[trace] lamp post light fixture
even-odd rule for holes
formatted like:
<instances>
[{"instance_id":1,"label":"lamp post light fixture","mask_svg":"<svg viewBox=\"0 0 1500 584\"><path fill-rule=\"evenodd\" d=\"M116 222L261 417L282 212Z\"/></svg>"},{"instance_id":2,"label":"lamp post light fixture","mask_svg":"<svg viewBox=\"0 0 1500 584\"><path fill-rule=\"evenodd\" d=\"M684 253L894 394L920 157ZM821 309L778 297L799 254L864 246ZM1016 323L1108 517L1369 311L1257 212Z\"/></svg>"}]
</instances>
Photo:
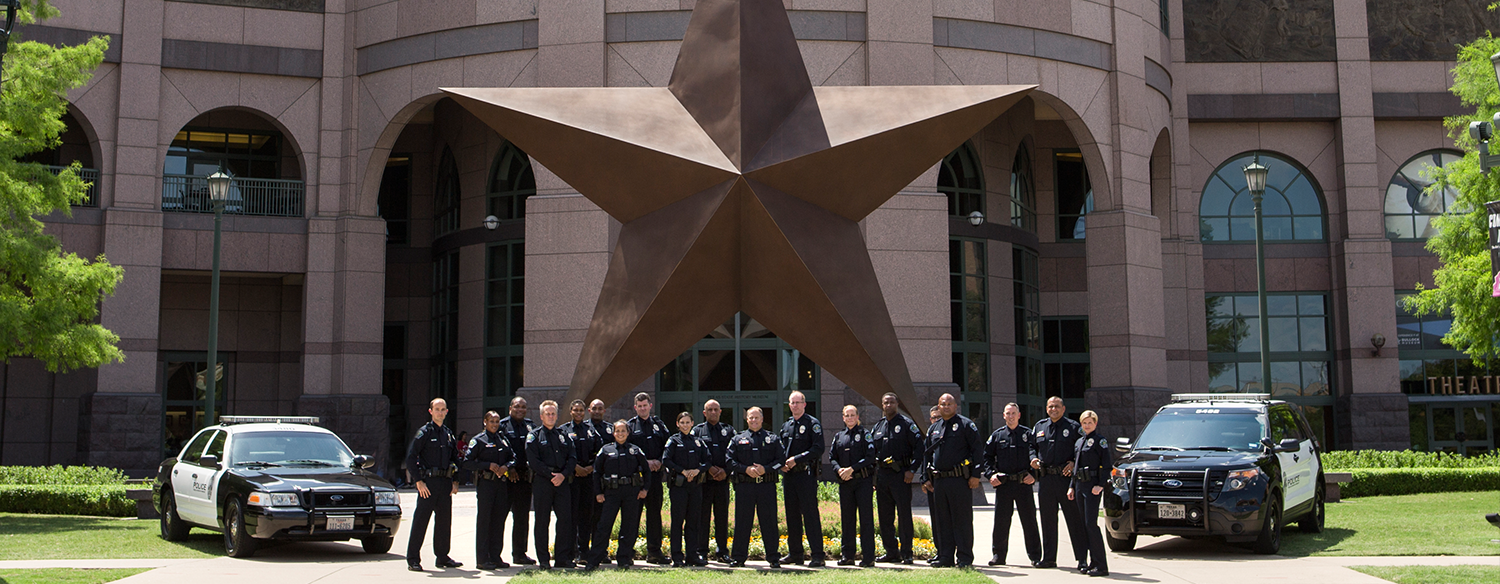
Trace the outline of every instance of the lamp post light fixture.
<instances>
[{"instance_id":1,"label":"lamp post light fixture","mask_svg":"<svg viewBox=\"0 0 1500 584\"><path fill-rule=\"evenodd\" d=\"M968 214L966 217L970 225L977 227L984 223L985 217L983 213L977 210L975 210Z\"/></svg>"},{"instance_id":2,"label":"lamp post light fixture","mask_svg":"<svg viewBox=\"0 0 1500 584\"><path fill-rule=\"evenodd\" d=\"M488 230L492 231L498 228L500 221L495 215L487 215L483 221L483 226Z\"/></svg>"},{"instance_id":3,"label":"lamp post light fixture","mask_svg":"<svg viewBox=\"0 0 1500 584\"><path fill-rule=\"evenodd\" d=\"M1482 171L1486 172L1493 168L1500 167L1500 154L1492 154L1489 147L1489 143L1493 135L1495 127L1500 126L1500 112L1496 112L1491 121L1475 121L1470 123L1468 129L1470 137L1477 142L1477 149ZM1496 76L1497 83L1500 83L1500 53L1496 53L1490 57Z\"/></svg>"},{"instance_id":4,"label":"lamp post light fixture","mask_svg":"<svg viewBox=\"0 0 1500 584\"><path fill-rule=\"evenodd\" d=\"M1376 332L1370 339L1373 349L1372 356L1379 356L1380 351L1386 342L1384 335Z\"/></svg>"},{"instance_id":5,"label":"lamp post light fixture","mask_svg":"<svg viewBox=\"0 0 1500 584\"><path fill-rule=\"evenodd\" d=\"M221 231L222 217L234 177L223 172L223 168L206 178L209 194L215 216L209 315L209 331L207 353L207 369L205 373L205 388L204 427L211 426L215 421L214 414L216 406L217 378L219 374L217 355L217 336L219 309Z\"/></svg>"},{"instance_id":6,"label":"lamp post light fixture","mask_svg":"<svg viewBox=\"0 0 1500 584\"><path fill-rule=\"evenodd\" d=\"M1269 340L1263 222L1263 198L1266 187L1269 170L1266 166L1259 164L1257 152L1252 163L1243 168L1246 181L1254 206L1254 225L1256 249L1257 291L1259 308L1258 315L1262 387L1264 393L1273 393L1269 355Z\"/></svg>"}]
</instances>

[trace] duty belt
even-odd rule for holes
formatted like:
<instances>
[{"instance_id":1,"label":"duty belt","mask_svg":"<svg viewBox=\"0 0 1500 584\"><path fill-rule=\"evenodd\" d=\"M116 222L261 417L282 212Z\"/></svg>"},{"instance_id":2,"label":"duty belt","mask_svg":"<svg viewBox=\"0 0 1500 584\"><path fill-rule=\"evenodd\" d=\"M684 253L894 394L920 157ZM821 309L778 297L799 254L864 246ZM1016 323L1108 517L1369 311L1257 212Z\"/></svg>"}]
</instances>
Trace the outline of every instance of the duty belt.
<instances>
[{"instance_id":1,"label":"duty belt","mask_svg":"<svg viewBox=\"0 0 1500 584\"><path fill-rule=\"evenodd\" d=\"M700 472L694 479L690 480L686 479L685 475L679 473L673 476L669 481L672 486L680 487L692 484L702 484L707 477L707 472Z\"/></svg>"},{"instance_id":2,"label":"duty belt","mask_svg":"<svg viewBox=\"0 0 1500 584\"><path fill-rule=\"evenodd\" d=\"M893 472L900 472L904 470L906 466L905 462L896 460L892 458L887 458L879 462L879 467L883 470L889 470Z\"/></svg>"},{"instance_id":3,"label":"duty belt","mask_svg":"<svg viewBox=\"0 0 1500 584\"><path fill-rule=\"evenodd\" d=\"M768 474L757 477L753 477L743 474L738 474L733 477L734 482L739 483L753 483L774 482L774 476Z\"/></svg>"},{"instance_id":4,"label":"duty belt","mask_svg":"<svg viewBox=\"0 0 1500 584\"><path fill-rule=\"evenodd\" d=\"M1091 482L1092 478L1092 473L1089 467L1080 467L1074 469L1073 476L1078 482L1085 483Z\"/></svg>"},{"instance_id":5,"label":"duty belt","mask_svg":"<svg viewBox=\"0 0 1500 584\"><path fill-rule=\"evenodd\" d=\"M1040 469L1042 472L1043 476L1050 475L1062 475L1065 465L1063 466L1044 466Z\"/></svg>"},{"instance_id":6,"label":"duty belt","mask_svg":"<svg viewBox=\"0 0 1500 584\"><path fill-rule=\"evenodd\" d=\"M452 470L445 469L443 470L422 470L422 478L434 478L438 477L445 478L450 478L454 474Z\"/></svg>"},{"instance_id":7,"label":"duty belt","mask_svg":"<svg viewBox=\"0 0 1500 584\"><path fill-rule=\"evenodd\" d=\"M968 465L961 465L950 470L944 471L938 471L933 468L933 478L966 477L969 475L969 470Z\"/></svg>"},{"instance_id":8,"label":"duty belt","mask_svg":"<svg viewBox=\"0 0 1500 584\"><path fill-rule=\"evenodd\" d=\"M621 488L629 486L641 486L645 481L637 477L623 477L615 476L602 479L602 483L606 489L612 489Z\"/></svg>"},{"instance_id":9,"label":"duty belt","mask_svg":"<svg viewBox=\"0 0 1500 584\"><path fill-rule=\"evenodd\" d=\"M1001 480L1003 485L1006 482L1019 482L1024 481L1024 478L1030 473L1027 471L1019 471L1012 473L995 473L1000 475Z\"/></svg>"},{"instance_id":10,"label":"duty belt","mask_svg":"<svg viewBox=\"0 0 1500 584\"><path fill-rule=\"evenodd\" d=\"M489 470L480 470L477 474L478 478L482 479L493 480L499 480L504 477L495 473Z\"/></svg>"},{"instance_id":11,"label":"duty belt","mask_svg":"<svg viewBox=\"0 0 1500 584\"><path fill-rule=\"evenodd\" d=\"M874 471L873 467L868 467L864 469L857 470L851 475L850 481L867 478L873 475Z\"/></svg>"}]
</instances>

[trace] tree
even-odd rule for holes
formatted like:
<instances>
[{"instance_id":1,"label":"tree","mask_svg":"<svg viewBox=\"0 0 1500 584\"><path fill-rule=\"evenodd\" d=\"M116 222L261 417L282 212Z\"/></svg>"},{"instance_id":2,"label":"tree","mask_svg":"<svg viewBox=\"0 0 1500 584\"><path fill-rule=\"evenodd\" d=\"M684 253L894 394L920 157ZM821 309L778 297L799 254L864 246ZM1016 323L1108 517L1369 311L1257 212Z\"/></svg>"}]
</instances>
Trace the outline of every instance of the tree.
<instances>
[{"instance_id":1,"label":"tree","mask_svg":"<svg viewBox=\"0 0 1500 584\"><path fill-rule=\"evenodd\" d=\"M60 146L67 91L85 84L101 62L108 41L97 37L77 47L54 47L35 42L20 42L12 35L4 57L0 89L0 360L8 362L11 357L33 356L54 372L123 361L124 354L116 347L119 337L95 322L103 296L112 295L124 272L101 256L91 261L63 251L57 239L46 233L39 218L58 211L70 215L70 203L84 200L86 184L78 177L78 162L56 174L39 164L20 161L28 155ZM17 24L30 24L59 14L48 0L22 0ZM23 36L24 26L16 27Z\"/></svg>"},{"instance_id":2,"label":"tree","mask_svg":"<svg viewBox=\"0 0 1500 584\"><path fill-rule=\"evenodd\" d=\"M1483 172L1478 159L1477 144L1467 133L1470 121L1488 121L1500 107L1500 91L1490 56L1500 50L1500 41L1488 33L1460 50L1451 91L1466 105L1477 108L1474 114L1447 118L1445 123L1458 146L1467 152L1464 158L1432 173L1434 184L1428 189L1442 189L1450 185L1458 192L1457 202L1443 215L1432 220L1437 233L1425 246L1439 257L1441 265L1434 273L1435 288L1427 289L1418 284L1419 293L1406 300L1406 308L1416 314L1451 314L1452 326L1442 341L1476 359L1485 359L1496 356L1496 343L1500 330L1500 300L1493 298L1485 202L1500 199L1500 182L1493 172Z\"/></svg>"}]
</instances>

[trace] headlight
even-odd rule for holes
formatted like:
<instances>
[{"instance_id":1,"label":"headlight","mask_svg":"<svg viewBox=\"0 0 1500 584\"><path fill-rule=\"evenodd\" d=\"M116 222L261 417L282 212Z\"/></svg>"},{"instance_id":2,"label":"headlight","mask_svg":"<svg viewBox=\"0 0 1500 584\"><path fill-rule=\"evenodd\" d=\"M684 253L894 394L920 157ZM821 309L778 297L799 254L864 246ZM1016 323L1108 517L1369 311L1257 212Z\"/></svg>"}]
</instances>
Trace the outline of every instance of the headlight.
<instances>
[{"instance_id":1,"label":"headlight","mask_svg":"<svg viewBox=\"0 0 1500 584\"><path fill-rule=\"evenodd\" d=\"M392 491L377 491L375 494L375 505L398 505L399 503L397 492Z\"/></svg>"},{"instance_id":2,"label":"headlight","mask_svg":"<svg viewBox=\"0 0 1500 584\"><path fill-rule=\"evenodd\" d=\"M1128 473L1125 469L1115 468L1111 470L1111 482L1114 489L1121 490L1127 490L1128 486Z\"/></svg>"},{"instance_id":3,"label":"headlight","mask_svg":"<svg viewBox=\"0 0 1500 584\"><path fill-rule=\"evenodd\" d=\"M1257 468L1239 470L1230 472L1225 481L1223 490L1227 492L1242 489L1246 487L1263 473Z\"/></svg>"},{"instance_id":4,"label":"headlight","mask_svg":"<svg viewBox=\"0 0 1500 584\"><path fill-rule=\"evenodd\" d=\"M299 506L300 502L296 493L274 493L256 492L250 494L247 500L247 504L251 505L276 507L291 506Z\"/></svg>"}]
</instances>

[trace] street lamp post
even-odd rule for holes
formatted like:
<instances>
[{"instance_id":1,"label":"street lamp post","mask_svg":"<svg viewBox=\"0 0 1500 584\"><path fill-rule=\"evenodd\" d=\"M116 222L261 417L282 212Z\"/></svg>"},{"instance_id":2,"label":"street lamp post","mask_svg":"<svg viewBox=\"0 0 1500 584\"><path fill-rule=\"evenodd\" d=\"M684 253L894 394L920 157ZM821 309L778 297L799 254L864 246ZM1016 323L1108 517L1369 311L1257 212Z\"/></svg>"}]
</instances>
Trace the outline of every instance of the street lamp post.
<instances>
[{"instance_id":1,"label":"street lamp post","mask_svg":"<svg viewBox=\"0 0 1500 584\"><path fill-rule=\"evenodd\" d=\"M215 422L214 414L216 406L217 377L219 373L217 358L217 334L219 309L221 229L223 211L233 178L220 170L207 178L209 194L215 214L209 318L209 330L207 364L205 375L206 400L204 415L204 427L211 425Z\"/></svg>"},{"instance_id":2,"label":"street lamp post","mask_svg":"<svg viewBox=\"0 0 1500 584\"><path fill-rule=\"evenodd\" d=\"M1262 204L1269 169L1258 163L1258 152L1254 160L1243 169L1248 188L1251 194L1254 207L1254 218L1256 254L1258 304L1259 304L1258 318L1260 337L1260 355L1263 391L1268 394L1273 393L1271 377L1269 353L1269 332L1268 328L1266 276L1263 226L1263 208Z\"/></svg>"}]
</instances>

